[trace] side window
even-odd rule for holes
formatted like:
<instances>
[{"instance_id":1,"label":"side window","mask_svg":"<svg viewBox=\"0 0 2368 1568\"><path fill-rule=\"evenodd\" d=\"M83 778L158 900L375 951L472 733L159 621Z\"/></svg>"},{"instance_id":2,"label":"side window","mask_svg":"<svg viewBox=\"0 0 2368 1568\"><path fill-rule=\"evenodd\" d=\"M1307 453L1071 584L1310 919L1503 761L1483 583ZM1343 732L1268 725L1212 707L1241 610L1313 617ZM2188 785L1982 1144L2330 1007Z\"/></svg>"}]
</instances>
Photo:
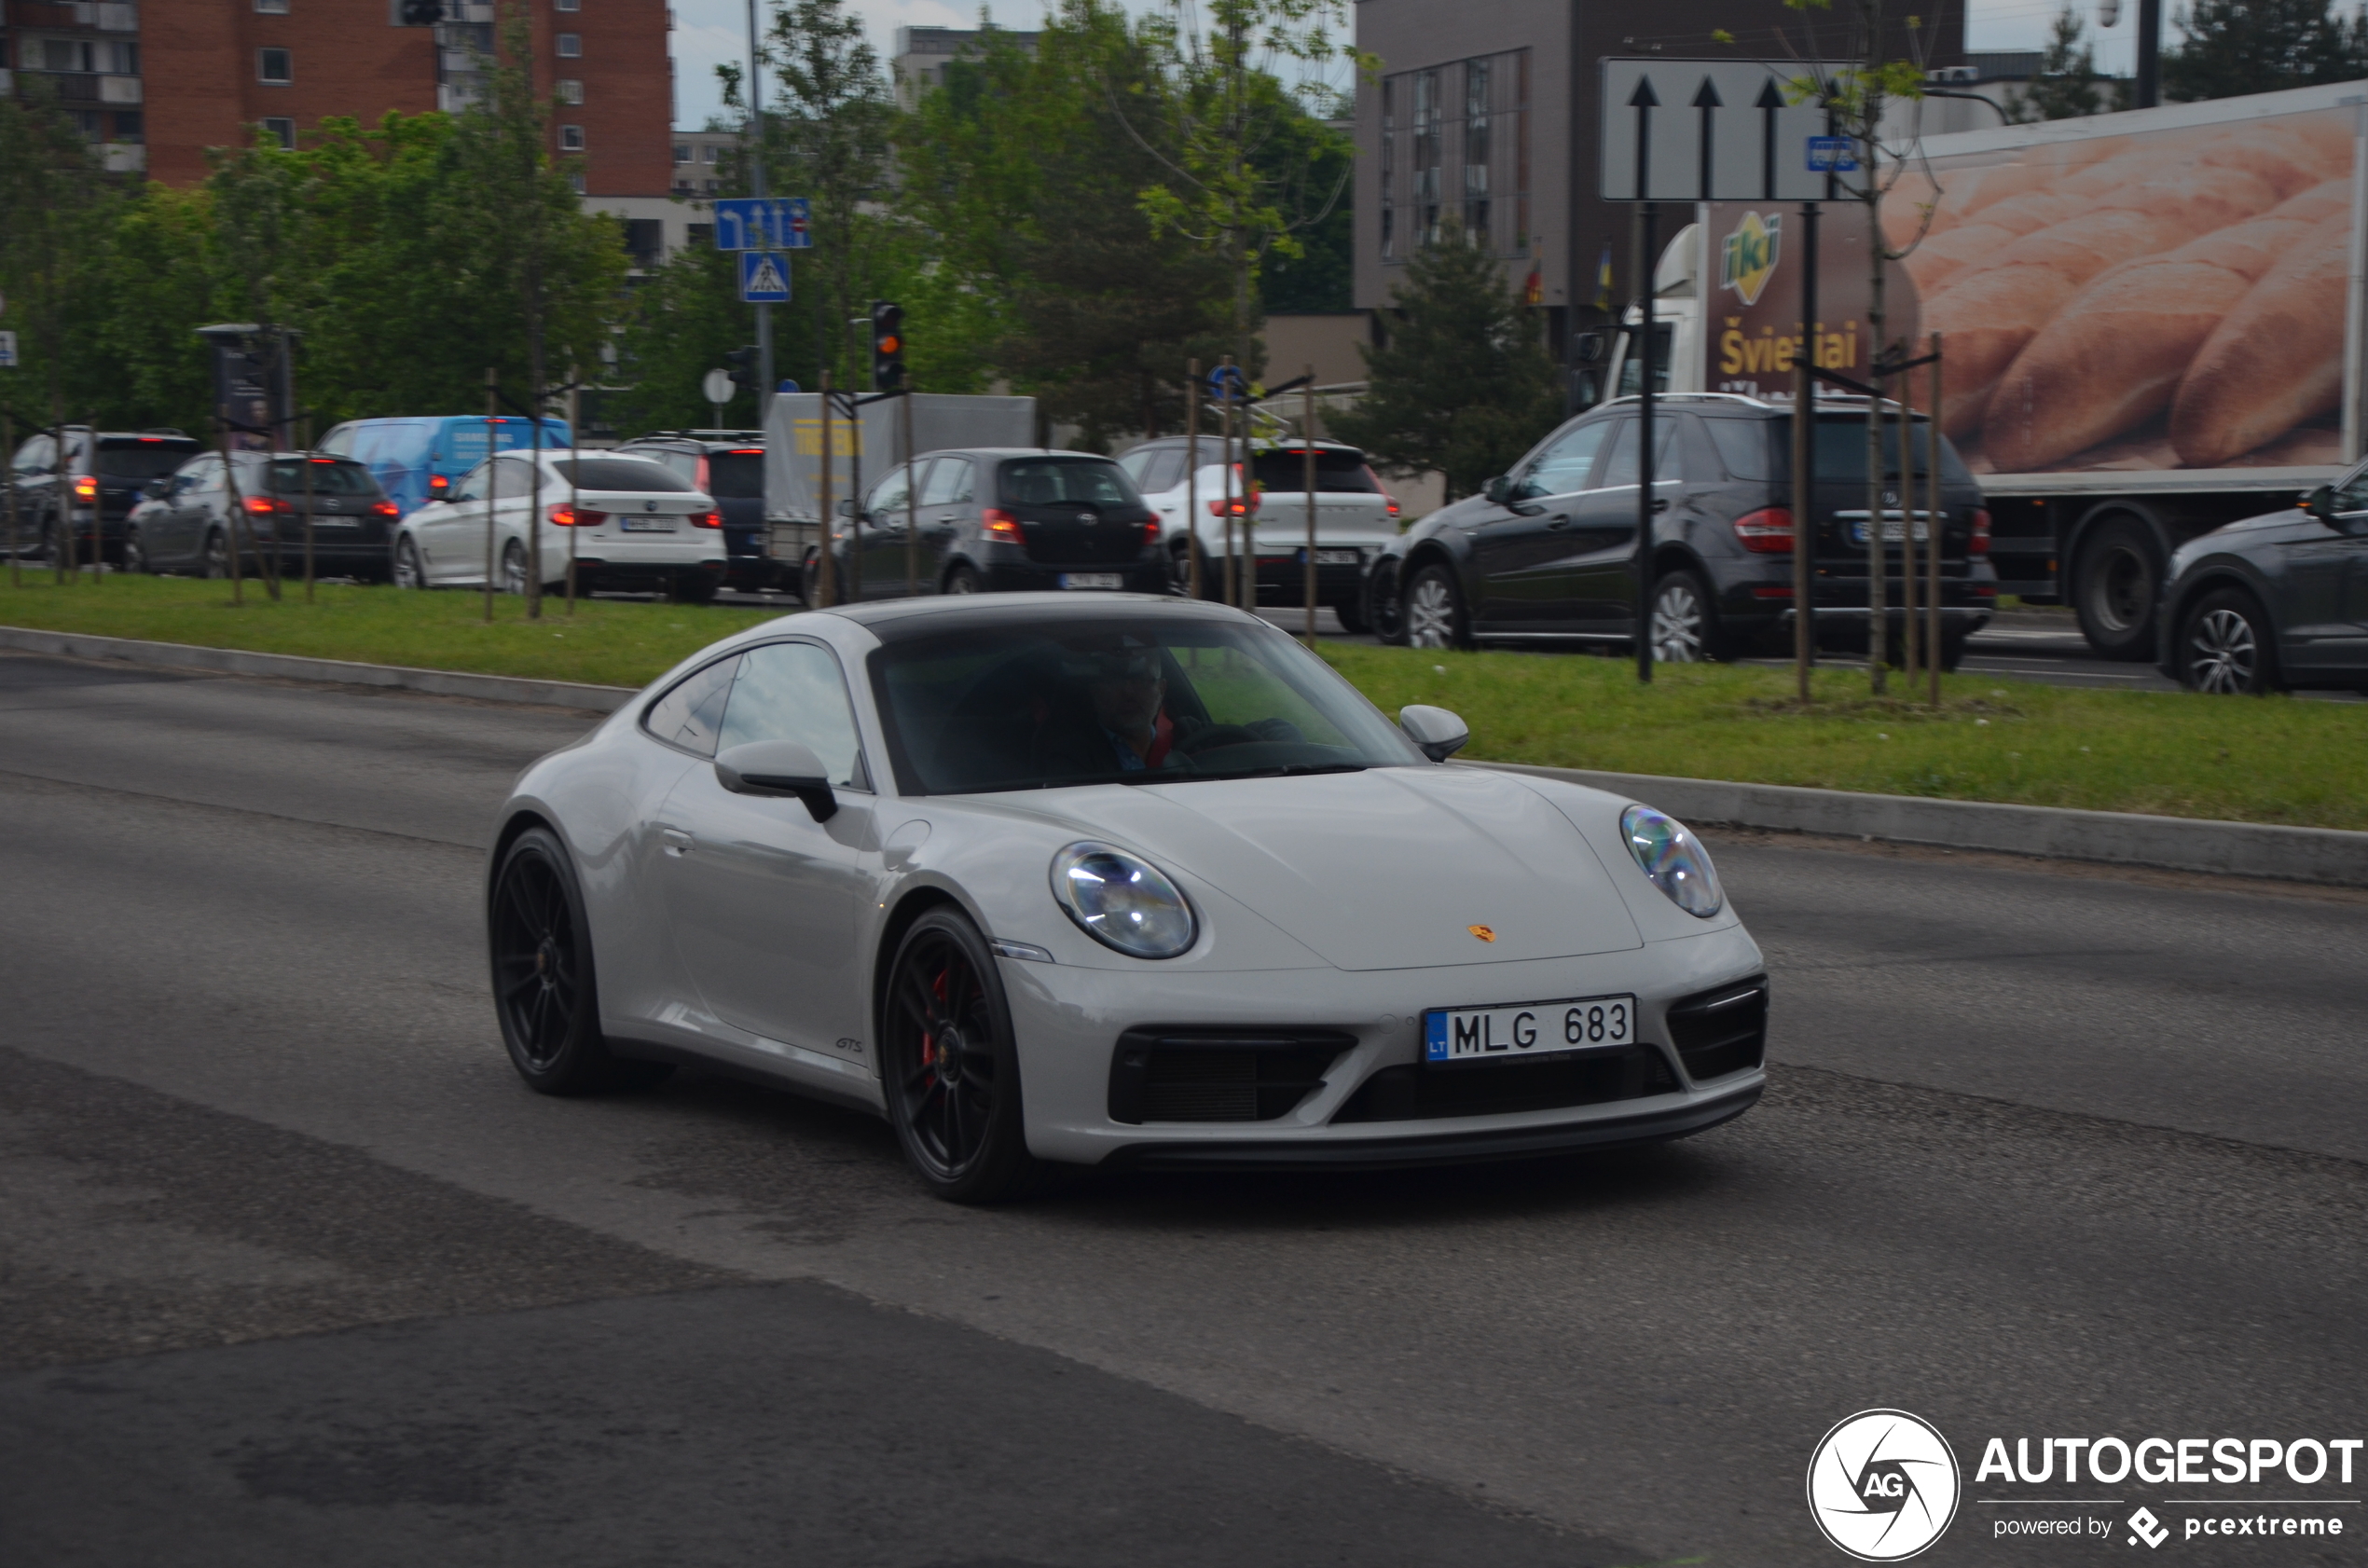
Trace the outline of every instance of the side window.
<instances>
[{"instance_id":1,"label":"side window","mask_svg":"<svg viewBox=\"0 0 2368 1568\"><path fill-rule=\"evenodd\" d=\"M506 500L523 500L528 497L535 482L535 465L530 456L505 454L497 459L496 476L499 498Z\"/></svg>"},{"instance_id":2,"label":"side window","mask_svg":"<svg viewBox=\"0 0 2368 1568\"><path fill-rule=\"evenodd\" d=\"M1637 420L1625 418L1618 422L1618 435L1595 488L1600 488L1634 486L1639 484ZM1656 420L1656 482L1678 477L1670 461L1673 445L1674 426L1673 421Z\"/></svg>"},{"instance_id":3,"label":"side window","mask_svg":"<svg viewBox=\"0 0 2368 1568\"><path fill-rule=\"evenodd\" d=\"M2338 515L2355 514L2368 511L2368 466L2363 466L2344 477L2334 488L2333 508Z\"/></svg>"},{"instance_id":4,"label":"side window","mask_svg":"<svg viewBox=\"0 0 2368 1568\"><path fill-rule=\"evenodd\" d=\"M644 729L656 738L703 757L712 758L717 750L717 736L733 678L741 661L737 654L709 666L685 678L651 707L642 720Z\"/></svg>"},{"instance_id":5,"label":"side window","mask_svg":"<svg viewBox=\"0 0 2368 1568\"><path fill-rule=\"evenodd\" d=\"M453 502L482 500L487 496L486 483L490 462L481 461L449 488L445 499Z\"/></svg>"},{"instance_id":6,"label":"side window","mask_svg":"<svg viewBox=\"0 0 2368 1568\"><path fill-rule=\"evenodd\" d=\"M35 437L26 442L18 453L14 466L20 474L33 475L49 472L54 445L51 437L44 435Z\"/></svg>"},{"instance_id":7,"label":"side window","mask_svg":"<svg viewBox=\"0 0 2368 1568\"><path fill-rule=\"evenodd\" d=\"M1120 467L1136 483L1138 489L1146 488L1145 480L1157 453L1148 448L1138 447L1125 454L1117 460Z\"/></svg>"},{"instance_id":8,"label":"side window","mask_svg":"<svg viewBox=\"0 0 2368 1568\"><path fill-rule=\"evenodd\" d=\"M316 449L325 455L346 457L352 456L353 427L349 424L338 426L320 440Z\"/></svg>"},{"instance_id":9,"label":"side window","mask_svg":"<svg viewBox=\"0 0 2368 1568\"><path fill-rule=\"evenodd\" d=\"M216 490L222 488L223 462L219 457L210 455L195 465L191 472L192 488L201 491Z\"/></svg>"},{"instance_id":10,"label":"side window","mask_svg":"<svg viewBox=\"0 0 2368 1568\"><path fill-rule=\"evenodd\" d=\"M868 789L853 714L837 660L828 650L812 643L788 642L760 646L742 654L716 747L719 751L751 741L790 740L807 746L821 761L833 786Z\"/></svg>"},{"instance_id":11,"label":"side window","mask_svg":"<svg viewBox=\"0 0 2368 1568\"><path fill-rule=\"evenodd\" d=\"M902 524L906 505L908 471L901 466L878 483L872 491L864 509L877 526L897 526Z\"/></svg>"},{"instance_id":12,"label":"side window","mask_svg":"<svg viewBox=\"0 0 2368 1568\"><path fill-rule=\"evenodd\" d=\"M929 506L959 504L972 500L972 464L965 458L940 458L928 473L921 503Z\"/></svg>"},{"instance_id":13,"label":"side window","mask_svg":"<svg viewBox=\"0 0 2368 1568\"><path fill-rule=\"evenodd\" d=\"M1584 489L1606 437L1618 421L1602 420L1580 424L1554 438L1526 473L1519 492L1526 496L1542 496L1570 493Z\"/></svg>"},{"instance_id":14,"label":"side window","mask_svg":"<svg viewBox=\"0 0 2368 1568\"><path fill-rule=\"evenodd\" d=\"M1138 480L1137 489L1147 494L1162 493L1177 487L1182 482L1186 460L1184 450L1178 447L1162 450L1149 466L1144 476Z\"/></svg>"}]
</instances>

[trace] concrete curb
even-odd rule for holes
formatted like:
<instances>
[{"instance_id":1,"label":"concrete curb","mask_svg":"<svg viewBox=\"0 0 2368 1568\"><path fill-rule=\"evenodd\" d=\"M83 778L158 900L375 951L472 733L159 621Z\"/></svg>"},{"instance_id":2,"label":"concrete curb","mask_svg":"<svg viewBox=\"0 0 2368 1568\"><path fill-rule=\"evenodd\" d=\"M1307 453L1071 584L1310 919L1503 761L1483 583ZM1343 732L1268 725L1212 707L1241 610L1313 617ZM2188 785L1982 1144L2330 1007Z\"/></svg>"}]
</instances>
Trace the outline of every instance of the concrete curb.
<instances>
[{"instance_id":1,"label":"concrete curb","mask_svg":"<svg viewBox=\"0 0 2368 1568\"><path fill-rule=\"evenodd\" d=\"M0 648L60 656L122 661L145 667L397 689L492 701L549 706L604 713L615 710L633 695L635 689L390 666L0 626Z\"/></svg>"},{"instance_id":2,"label":"concrete curb","mask_svg":"<svg viewBox=\"0 0 2368 1568\"><path fill-rule=\"evenodd\" d=\"M2351 887L2368 887L2368 832L1922 798L1474 761L1471 764L1568 781L1640 800L1692 822ZM66 657L116 660L147 667L385 688L607 713L633 696L633 689L379 665L0 626L0 648Z\"/></svg>"},{"instance_id":3,"label":"concrete curb","mask_svg":"<svg viewBox=\"0 0 2368 1568\"><path fill-rule=\"evenodd\" d=\"M1915 797L1478 762L1480 766L1555 778L1629 796L1687 821L2024 855L2352 887L2368 887L2368 832Z\"/></svg>"}]
</instances>

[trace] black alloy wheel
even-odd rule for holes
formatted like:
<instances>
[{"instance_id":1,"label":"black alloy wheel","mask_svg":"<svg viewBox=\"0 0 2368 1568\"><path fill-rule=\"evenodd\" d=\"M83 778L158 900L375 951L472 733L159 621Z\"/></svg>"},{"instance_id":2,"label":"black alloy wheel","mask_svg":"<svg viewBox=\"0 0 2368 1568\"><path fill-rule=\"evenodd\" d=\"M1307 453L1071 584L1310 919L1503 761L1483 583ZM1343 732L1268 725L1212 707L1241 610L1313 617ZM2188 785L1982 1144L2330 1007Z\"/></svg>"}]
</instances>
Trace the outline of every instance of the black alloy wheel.
<instances>
[{"instance_id":1,"label":"black alloy wheel","mask_svg":"<svg viewBox=\"0 0 2368 1568\"><path fill-rule=\"evenodd\" d=\"M1034 1182L1039 1167L1027 1152L1015 1046L998 970L976 928L958 910L942 906L922 915L906 933L892 962L881 1006L882 1071L890 1117L908 1162L937 1197L962 1204L989 1204L1018 1195Z\"/></svg>"},{"instance_id":2,"label":"black alloy wheel","mask_svg":"<svg viewBox=\"0 0 2368 1568\"><path fill-rule=\"evenodd\" d=\"M141 530L137 525L127 525L121 550L121 570L128 573L153 574L153 569L146 559L141 537Z\"/></svg>"},{"instance_id":3,"label":"black alloy wheel","mask_svg":"<svg viewBox=\"0 0 2368 1568\"><path fill-rule=\"evenodd\" d=\"M217 580L228 578L230 569L230 554L227 536L221 530L211 530L207 534L202 544L197 575L201 579Z\"/></svg>"},{"instance_id":4,"label":"black alloy wheel","mask_svg":"<svg viewBox=\"0 0 2368 1568\"><path fill-rule=\"evenodd\" d=\"M1689 569L1666 572L1655 585L1651 607L1651 634L1655 662L1673 664L1719 661L1726 657L1715 609L1700 578Z\"/></svg>"},{"instance_id":5,"label":"black alloy wheel","mask_svg":"<svg viewBox=\"0 0 2368 1568\"><path fill-rule=\"evenodd\" d=\"M2183 687L2205 694L2265 695L2281 689L2272 626L2256 599L2244 589L2230 587L2208 593L2187 612L2177 644L2176 672Z\"/></svg>"},{"instance_id":6,"label":"black alloy wheel","mask_svg":"<svg viewBox=\"0 0 2368 1568\"><path fill-rule=\"evenodd\" d=\"M1438 650L1465 648L1469 642L1469 626L1452 571L1443 565L1433 563L1418 571L1401 596L1399 614L1408 646Z\"/></svg>"},{"instance_id":7,"label":"black alloy wheel","mask_svg":"<svg viewBox=\"0 0 2368 1568\"><path fill-rule=\"evenodd\" d=\"M513 540L505 547L502 557L500 576L498 582L499 591L506 595L523 595L526 590L528 575L527 551L523 543Z\"/></svg>"},{"instance_id":8,"label":"black alloy wheel","mask_svg":"<svg viewBox=\"0 0 2368 1568\"><path fill-rule=\"evenodd\" d=\"M952 595L971 595L984 591L977 571L968 564L958 564L948 573L943 592Z\"/></svg>"},{"instance_id":9,"label":"black alloy wheel","mask_svg":"<svg viewBox=\"0 0 2368 1568\"><path fill-rule=\"evenodd\" d=\"M2162 584L2163 565L2151 531L2136 519L2123 516L2097 524L2082 542L2071 594L2084 635L2101 657L2134 661L2147 657L2156 645L2155 606Z\"/></svg>"},{"instance_id":10,"label":"black alloy wheel","mask_svg":"<svg viewBox=\"0 0 2368 1568\"><path fill-rule=\"evenodd\" d=\"M394 586L405 589L420 589L426 585L423 569L416 543L410 537L404 537L396 543L391 579Z\"/></svg>"},{"instance_id":11,"label":"black alloy wheel","mask_svg":"<svg viewBox=\"0 0 2368 1568\"><path fill-rule=\"evenodd\" d=\"M506 850L495 880L488 916L496 1014L514 1066L530 1088L544 1094L571 1095L653 1083L672 1071L664 1065L621 1061L611 1054L600 1033L595 971L587 924L568 856L555 834L536 827L520 834Z\"/></svg>"}]
</instances>

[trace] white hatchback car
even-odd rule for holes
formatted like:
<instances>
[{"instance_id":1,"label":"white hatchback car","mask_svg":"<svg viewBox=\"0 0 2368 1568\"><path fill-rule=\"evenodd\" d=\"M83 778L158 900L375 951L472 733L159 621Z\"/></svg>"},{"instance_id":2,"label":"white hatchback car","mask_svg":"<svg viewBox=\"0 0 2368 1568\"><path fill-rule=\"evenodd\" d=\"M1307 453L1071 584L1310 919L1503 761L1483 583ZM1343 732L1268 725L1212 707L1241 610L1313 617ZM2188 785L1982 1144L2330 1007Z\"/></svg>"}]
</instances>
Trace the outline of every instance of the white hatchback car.
<instances>
[{"instance_id":1,"label":"white hatchback car","mask_svg":"<svg viewBox=\"0 0 2368 1568\"><path fill-rule=\"evenodd\" d=\"M542 575L547 587L565 583L572 543L578 590L658 590L695 603L710 600L723 582L728 550L716 502L661 462L636 455L561 449L503 452L469 471L442 499L425 503L404 519L393 541L393 581L400 586L483 586L489 560L503 591L522 593L530 571L529 516L540 508Z\"/></svg>"},{"instance_id":2,"label":"white hatchback car","mask_svg":"<svg viewBox=\"0 0 2368 1568\"><path fill-rule=\"evenodd\" d=\"M1411 707L1395 724L1297 640L1241 611L1163 597L1050 593L918 598L783 617L713 645L671 671L582 740L530 765L496 819L487 888L493 1000L513 1066L534 1090L567 1094L659 1076L687 1059L838 1100L887 1117L915 1171L942 1197L972 1203L1012 1194L1043 1163L1180 1168L1365 1167L1530 1156L1684 1136L1741 1115L1761 1095L1769 988L1760 952L1724 901L1708 856L1680 824L1626 798L1540 777L1440 763L1465 738L1453 714Z\"/></svg>"},{"instance_id":3,"label":"white hatchback car","mask_svg":"<svg viewBox=\"0 0 2368 1568\"><path fill-rule=\"evenodd\" d=\"M1333 608L1345 631L1365 631L1363 584L1367 565L1400 533L1400 505L1375 475L1362 450L1321 439L1315 443L1316 461L1315 512L1318 603ZM1309 518L1304 443L1252 441L1246 472L1236 442L1233 552L1243 570L1255 570L1258 605L1294 606L1304 604L1304 570ZM1194 484L1188 484L1188 437L1158 439L1128 450L1119 461L1164 525L1178 585L1189 581L1191 542L1196 539L1202 556L1204 598L1221 598L1226 554L1224 443L1218 437L1198 438L1200 468Z\"/></svg>"}]
</instances>

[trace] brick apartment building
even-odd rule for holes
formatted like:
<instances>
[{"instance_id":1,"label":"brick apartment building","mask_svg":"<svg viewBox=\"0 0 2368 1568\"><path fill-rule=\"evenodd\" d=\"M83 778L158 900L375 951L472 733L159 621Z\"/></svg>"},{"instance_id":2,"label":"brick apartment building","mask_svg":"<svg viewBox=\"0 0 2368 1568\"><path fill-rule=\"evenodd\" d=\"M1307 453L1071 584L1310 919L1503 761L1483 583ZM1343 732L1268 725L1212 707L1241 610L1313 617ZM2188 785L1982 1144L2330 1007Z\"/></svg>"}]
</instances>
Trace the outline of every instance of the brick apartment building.
<instances>
[{"instance_id":1,"label":"brick apartment building","mask_svg":"<svg viewBox=\"0 0 2368 1568\"><path fill-rule=\"evenodd\" d=\"M180 185L204 177L207 147L235 144L253 124L292 144L329 116L351 116L368 124L391 110L410 114L463 107L479 89L470 51L491 49L498 18L490 0L0 0L0 60L10 91L18 75L45 76L89 138L105 146L109 166ZM524 0L532 28L536 81L558 99L553 150L576 158L589 198L665 198L671 185L672 70L666 0Z\"/></svg>"}]
</instances>

